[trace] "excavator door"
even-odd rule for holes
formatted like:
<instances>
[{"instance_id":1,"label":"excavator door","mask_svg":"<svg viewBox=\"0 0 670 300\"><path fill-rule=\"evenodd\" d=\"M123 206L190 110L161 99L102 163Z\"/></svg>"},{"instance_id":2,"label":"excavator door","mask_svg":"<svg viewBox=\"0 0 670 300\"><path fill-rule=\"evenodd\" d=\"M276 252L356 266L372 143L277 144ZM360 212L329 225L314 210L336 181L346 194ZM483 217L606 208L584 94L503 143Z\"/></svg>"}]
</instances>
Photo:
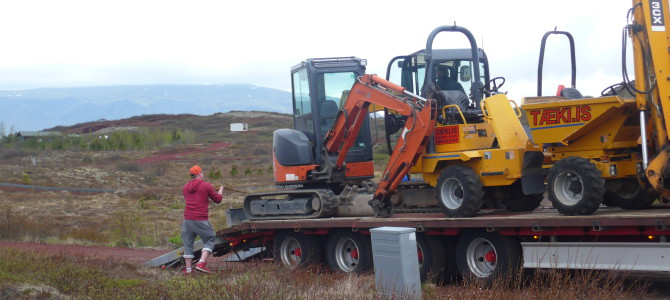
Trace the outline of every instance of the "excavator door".
<instances>
[{"instance_id":1,"label":"excavator door","mask_svg":"<svg viewBox=\"0 0 670 300\"><path fill-rule=\"evenodd\" d=\"M346 156L346 169L341 177L319 176L319 171L329 160L334 161L323 150L323 139L333 124L349 93L357 77L365 74L366 60L353 57L338 57L336 58L320 58L308 59L293 67L291 71L293 106L294 129L281 129L274 132L273 146L275 181L278 185L328 183L337 183L370 179L374 176L372 150L372 142L369 117L364 122L355 143Z\"/></svg>"}]
</instances>

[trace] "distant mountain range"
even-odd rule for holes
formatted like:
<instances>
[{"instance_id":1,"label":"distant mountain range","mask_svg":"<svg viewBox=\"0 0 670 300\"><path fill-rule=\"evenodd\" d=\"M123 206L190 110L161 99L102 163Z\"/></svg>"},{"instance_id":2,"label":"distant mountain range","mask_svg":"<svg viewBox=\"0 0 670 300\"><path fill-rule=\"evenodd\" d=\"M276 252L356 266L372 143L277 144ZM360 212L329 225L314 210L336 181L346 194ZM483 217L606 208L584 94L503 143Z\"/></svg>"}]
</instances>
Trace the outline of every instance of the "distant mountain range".
<instances>
[{"instance_id":1,"label":"distant mountain range","mask_svg":"<svg viewBox=\"0 0 670 300\"><path fill-rule=\"evenodd\" d=\"M36 131L61 125L65 126L102 119L113 120L148 114L185 114L210 115L217 112L242 111L264 111L286 113L291 113L291 92L245 84L223 84L221 85L146 85L60 88L47 88L12 91L0 91L0 120L8 131L12 126L15 131Z\"/></svg>"}]
</instances>

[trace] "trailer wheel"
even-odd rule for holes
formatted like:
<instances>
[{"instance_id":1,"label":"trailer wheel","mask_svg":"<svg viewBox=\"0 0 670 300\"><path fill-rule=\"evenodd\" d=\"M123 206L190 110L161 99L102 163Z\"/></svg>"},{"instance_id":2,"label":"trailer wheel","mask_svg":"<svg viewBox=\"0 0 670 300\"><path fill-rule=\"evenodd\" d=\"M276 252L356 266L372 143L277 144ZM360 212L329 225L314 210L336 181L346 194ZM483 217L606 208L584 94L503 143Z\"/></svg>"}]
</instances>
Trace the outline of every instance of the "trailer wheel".
<instances>
[{"instance_id":1,"label":"trailer wheel","mask_svg":"<svg viewBox=\"0 0 670 300\"><path fill-rule=\"evenodd\" d=\"M605 193L604 197L606 205L618 206L624 209L631 210L636 210L649 208L649 207L658 197L657 195L648 193L644 191L636 179L627 179L621 181L619 188L614 191Z\"/></svg>"},{"instance_id":2,"label":"trailer wheel","mask_svg":"<svg viewBox=\"0 0 670 300\"><path fill-rule=\"evenodd\" d=\"M604 186L605 182L599 170L587 159L579 157L570 157L560 160L549 170L547 190L549 198L552 202L553 206L561 213L565 215L589 215L594 213L603 201L603 196L605 191Z\"/></svg>"},{"instance_id":3,"label":"trailer wheel","mask_svg":"<svg viewBox=\"0 0 670 300\"><path fill-rule=\"evenodd\" d=\"M457 257L458 269L464 277L483 280L488 283L492 283L497 278L509 275L519 270L521 259L521 248L519 243L513 238L490 232L476 231L465 231L458 240L457 251Z\"/></svg>"},{"instance_id":4,"label":"trailer wheel","mask_svg":"<svg viewBox=\"0 0 670 300\"><path fill-rule=\"evenodd\" d=\"M273 250L275 262L280 263L291 269L295 269L319 263L321 259L321 246L318 237L294 232L281 232L276 234L273 241Z\"/></svg>"},{"instance_id":5,"label":"trailer wheel","mask_svg":"<svg viewBox=\"0 0 670 300\"><path fill-rule=\"evenodd\" d=\"M416 233L417 251L419 262L419 269L420 277L422 282L427 280L438 283L442 281L442 273L446 267L447 259L447 255L445 245L440 238L423 234Z\"/></svg>"},{"instance_id":6,"label":"trailer wheel","mask_svg":"<svg viewBox=\"0 0 670 300\"><path fill-rule=\"evenodd\" d=\"M368 271L372 265L372 259L371 242L369 238L358 233L345 231L336 231L329 236L327 243L327 259L329 267L333 272L348 273L360 273Z\"/></svg>"},{"instance_id":7,"label":"trailer wheel","mask_svg":"<svg viewBox=\"0 0 670 300\"><path fill-rule=\"evenodd\" d=\"M444 169L439 176L437 183L437 199L444 213L450 217L468 217L478 213L484 202L484 193L481 182L477 174L471 168L460 165L454 165Z\"/></svg>"}]
</instances>

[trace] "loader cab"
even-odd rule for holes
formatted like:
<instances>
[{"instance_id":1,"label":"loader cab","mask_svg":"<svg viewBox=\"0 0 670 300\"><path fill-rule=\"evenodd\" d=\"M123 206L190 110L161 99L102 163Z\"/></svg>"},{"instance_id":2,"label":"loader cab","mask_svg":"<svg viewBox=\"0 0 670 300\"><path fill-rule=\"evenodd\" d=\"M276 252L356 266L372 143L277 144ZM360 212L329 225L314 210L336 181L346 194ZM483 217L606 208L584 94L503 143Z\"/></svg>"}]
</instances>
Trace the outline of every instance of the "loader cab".
<instances>
[{"instance_id":1,"label":"loader cab","mask_svg":"<svg viewBox=\"0 0 670 300\"><path fill-rule=\"evenodd\" d=\"M473 61L471 49L439 49L433 51L430 65L432 66L431 72L426 72L426 68L429 64L426 60L426 55L425 50L421 50L406 56L399 56L392 59L387 68L387 75L386 79L404 87L410 92L417 93L424 97L428 97L426 90L422 88L427 84L431 83L439 90L459 91L465 94L469 100L471 97L471 89L475 82L488 82L490 78L488 61L486 55L482 49L478 49L479 55L479 63L475 66L479 68L480 79L475 78ZM471 100L467 101L471 107L474 105ZM430 78L426 78L426 73L429 73Z\"/></svg>"},{"instance_id":2,"label":"loader cab","mask_svg":"<svg viewBox=\"0 0 670 300\"><path fill-rule=\"evenodd\" d=\"M339 110L344 106L350 90L358 77L365 74L366 60L353 57L340 57L338 58L321 58L309 59L293 67L291 71L292 85L294 128L307 136L311 144L314 163L319 164L323 159L323 140L335 121ZM364 122L355 143L347 153L346 162L363 162L372 160L372 143L369 117Z\"/></svg>"}]
</instances>

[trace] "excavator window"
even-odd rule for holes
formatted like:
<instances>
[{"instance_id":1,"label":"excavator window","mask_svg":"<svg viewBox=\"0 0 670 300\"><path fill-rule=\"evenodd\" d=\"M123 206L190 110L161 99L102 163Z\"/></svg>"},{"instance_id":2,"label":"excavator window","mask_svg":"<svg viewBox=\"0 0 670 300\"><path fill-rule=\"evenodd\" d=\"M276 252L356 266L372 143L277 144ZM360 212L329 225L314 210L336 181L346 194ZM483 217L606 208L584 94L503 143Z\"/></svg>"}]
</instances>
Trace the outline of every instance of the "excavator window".
<instances>
[{"instance_id":1,"label":"excavator window","mask_svg":"<svg viewBox=\"0 0 670 300\"><path fill-rule=\"evenodd\" d=\"M312 142L314 141L314 135L313 128L311 103L310 98L310 93L308 77L306 68L294 73L293 74L293 94L294 128L305 133Z\"/></svg>"},{"instance_id":2,"label":"excavator window","mask_svg":"<svg viewBox=\"0 0 670 300\"><path fill-rule=\"evenodd\" d=\"M319 105L321 136L323 138L332 126L336 119L338 111L343 108L351 88L355 82L356 78L356 74L352 72L334 72L332 73L322 73L317 76L317 81L323 84L319 84L320 91L318 92L319 98ZM368 146L360 132L355 143L351 148L350 151L357 148Z\"/></svg>"}]
</instances>

